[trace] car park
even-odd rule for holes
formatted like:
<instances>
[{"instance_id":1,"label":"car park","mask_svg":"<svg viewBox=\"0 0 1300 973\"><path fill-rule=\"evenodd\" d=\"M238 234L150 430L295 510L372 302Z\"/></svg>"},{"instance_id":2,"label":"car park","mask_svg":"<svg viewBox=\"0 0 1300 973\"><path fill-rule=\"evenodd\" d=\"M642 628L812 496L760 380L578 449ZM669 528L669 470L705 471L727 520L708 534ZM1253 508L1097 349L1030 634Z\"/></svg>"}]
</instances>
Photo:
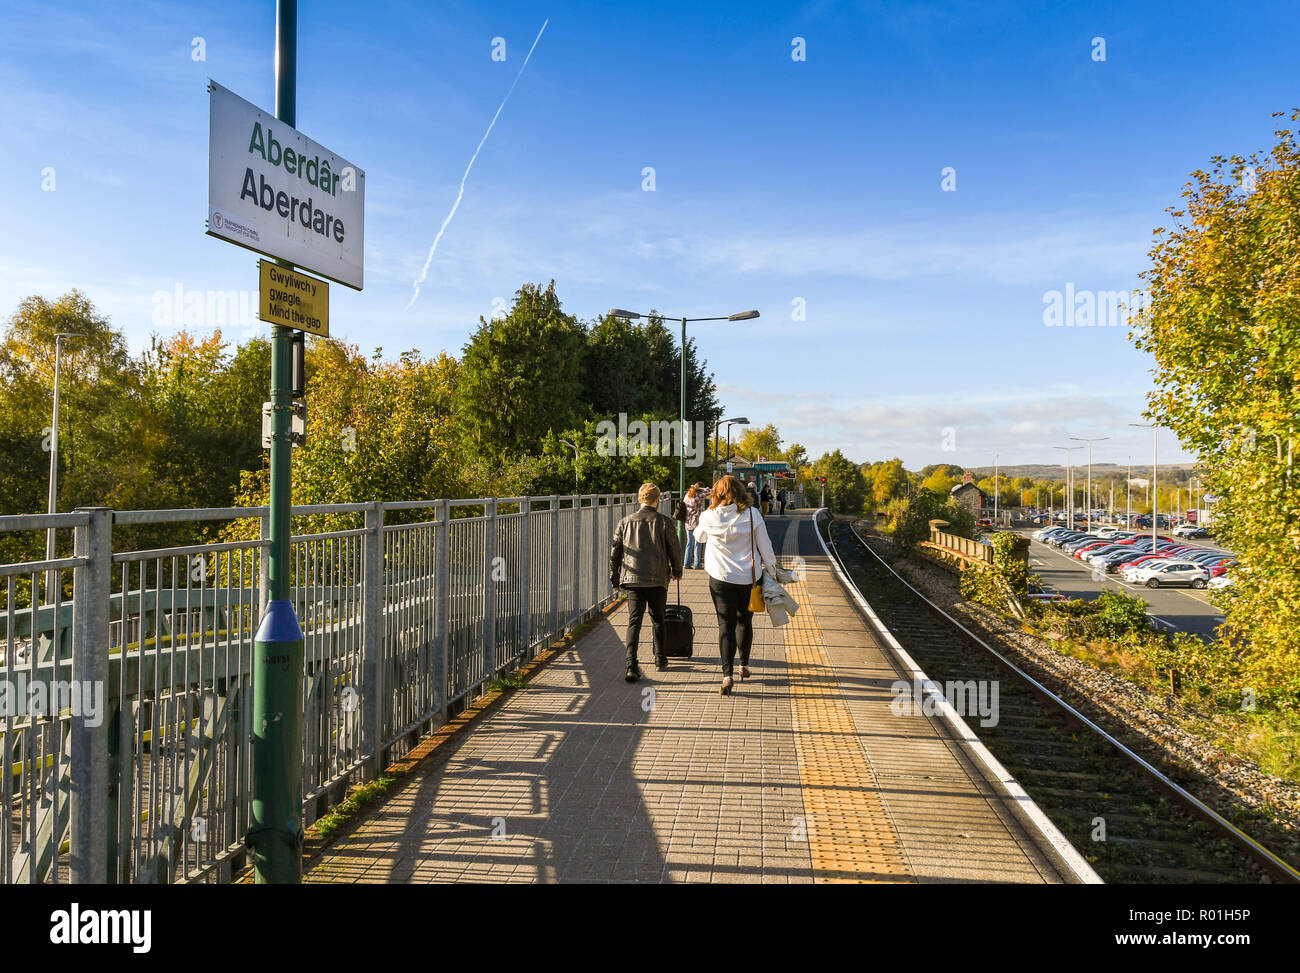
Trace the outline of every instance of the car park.
<instances>
[{"instance_id":1,"label":"car park","mask_svg":"<svg viewBox=\"0 0 1300 973\"><path fill-rule=\"evenodd\" d=\"M1195 588L1204 588L1209 580L1209 572L1193 563L1179 560L1163 559L1158 563L1134 566L1126 569L1122 572L1122 579L1130 583L1143 584L1150 588L1158 588L1164 586L1189 586Z\"/></svg>"}]
</instances>

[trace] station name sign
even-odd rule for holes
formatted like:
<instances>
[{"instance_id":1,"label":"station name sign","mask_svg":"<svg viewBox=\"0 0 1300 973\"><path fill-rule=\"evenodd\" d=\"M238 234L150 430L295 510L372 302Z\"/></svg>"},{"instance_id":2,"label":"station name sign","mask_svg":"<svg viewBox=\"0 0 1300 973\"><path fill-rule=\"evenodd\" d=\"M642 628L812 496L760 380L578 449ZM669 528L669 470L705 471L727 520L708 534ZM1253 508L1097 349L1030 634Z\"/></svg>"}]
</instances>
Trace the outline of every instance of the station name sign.
<instances>
[{"instance_id":1,"label":"station name sign","mask_svg":"<svg viewBox=\"0 0 1300 973\"><path fill-rule=\"evenodd\" d=\"M208 234L303 268L359 290L363 287L365 172L215 82L210 82L210 116Z\"/></svg>"},{"instance_id":2,"label":"station name sign","mask_svg":"<svg viewBox=\"0 0 1300 973\"><path fill-rule=\"evenodd\" d=\"M329 337L329 285L325 282L262 259L259 263L259 318L264 321L324 337Z\"/></svg>"}]
</instances>

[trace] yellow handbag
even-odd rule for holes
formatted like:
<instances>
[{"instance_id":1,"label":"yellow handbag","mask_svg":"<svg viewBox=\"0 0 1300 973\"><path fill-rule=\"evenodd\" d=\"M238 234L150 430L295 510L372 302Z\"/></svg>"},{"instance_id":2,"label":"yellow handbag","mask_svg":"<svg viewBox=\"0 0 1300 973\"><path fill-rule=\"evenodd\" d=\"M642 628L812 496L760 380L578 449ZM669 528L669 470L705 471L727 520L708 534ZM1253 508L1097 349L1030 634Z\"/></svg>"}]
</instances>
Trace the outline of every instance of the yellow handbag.
<instances>
[{"instance_id":1,"label":"yellow handbag","mask_svg":"<svg viewBox=\"0 0 1300 973\"><path fill-rule=\"evenodd\" d=\"M765 603L762 592L762 586L757 581L756 566L757 562L754 529L753 512L751 506L751 555L752 561L751 565L752 583L748 607L749 612L761 612L765 610Z\"/></svg>"}]
</instances>

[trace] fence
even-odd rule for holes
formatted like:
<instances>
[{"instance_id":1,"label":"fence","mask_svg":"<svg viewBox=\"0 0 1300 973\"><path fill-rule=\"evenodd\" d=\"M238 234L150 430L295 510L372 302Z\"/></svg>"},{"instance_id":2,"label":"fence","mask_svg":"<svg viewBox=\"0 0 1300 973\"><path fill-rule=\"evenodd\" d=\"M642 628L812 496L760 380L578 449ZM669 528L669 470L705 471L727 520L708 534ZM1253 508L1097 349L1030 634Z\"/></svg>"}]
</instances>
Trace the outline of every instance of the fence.
<instances>
[{"instance_id":1,"label":"fence","mask_svg":"<svg viewBox=\"0 0 1300 973\"><path fill-rule=\"evenodd\" d=\"M993 550L990 545L956 535L946 533L935 526L935 522L931 522L930 543L936 546L959 553L967 557L989 564L993 564Z\"/></svg>"},{"instance_id":2,"label":"fence","mask_svg":"<svg viewBox=\"0 0 1300 973\"><path fill-rule=\"evenodd\" d=\"M241 866L250 814L253 638L266 602L267 508L149 511L85 508L69 514L0 516L0 532L73 531L72 556L0 566L5 601L0 619L0 796L0 883L225 881ZM305 641L303 784L305 821L312 822L358 781L368 779L496 678L613 599L607 573L608 543L618 519L636 508L634 496L616 495L348 504L293 508L294 517L329 517L358 526L293 536L291 586ZM259 537L135 551L113 551L113 525L228 524L250 518L261 523Z\"/></svg>"}]
</instances>

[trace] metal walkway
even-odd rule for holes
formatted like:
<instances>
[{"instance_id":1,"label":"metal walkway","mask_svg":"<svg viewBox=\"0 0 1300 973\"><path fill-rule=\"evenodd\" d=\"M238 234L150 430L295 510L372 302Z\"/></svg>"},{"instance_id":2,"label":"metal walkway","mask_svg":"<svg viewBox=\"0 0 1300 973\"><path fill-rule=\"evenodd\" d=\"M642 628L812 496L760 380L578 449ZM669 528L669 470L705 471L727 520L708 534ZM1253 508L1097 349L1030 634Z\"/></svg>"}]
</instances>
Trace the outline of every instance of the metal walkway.
<instances>
[{"instance_id":1,"label":"metal walkway","mask_svg":"<svg viewBox=\"0 0 1300 973\"><path fill-rule=\"evenodd\" d=\"M789 589L803 607L792 623L777 630L759 615L749 678L729 698L718 695L717 631L704 571L687 571L680 593L696 614L696 658L659 674L651 666L648 623L640 647L646 676L636 685L623 682L622 607L459 739L450 758L429 769L419 767L337 838L308 869L308 882L945 882L1053 883L1074 880L1048 840L1011 809L1012 800L942 720L925 715L894 715L890 686L902 673L850 600L820 547L810 515L769 519L775 549L787 564L802 557L807 578Z\"/></svg>"}]
</instances>

